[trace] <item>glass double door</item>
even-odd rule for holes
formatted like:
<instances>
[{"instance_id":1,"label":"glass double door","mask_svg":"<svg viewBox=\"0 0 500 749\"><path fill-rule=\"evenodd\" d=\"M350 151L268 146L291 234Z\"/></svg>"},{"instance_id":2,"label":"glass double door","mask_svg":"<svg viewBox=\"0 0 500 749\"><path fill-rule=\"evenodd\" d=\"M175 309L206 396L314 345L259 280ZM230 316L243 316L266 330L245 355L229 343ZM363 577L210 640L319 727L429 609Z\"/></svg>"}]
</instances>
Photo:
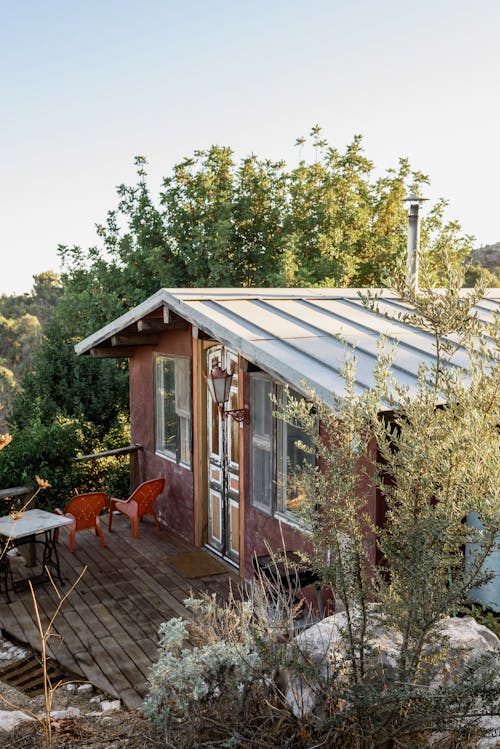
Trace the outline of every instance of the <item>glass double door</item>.
<instances>
[{"instance_id":1,"label":"glass double door","mask_svg":"<svg viewBox=\"0 0 500 749\"><path fill-rule=\"evenodd\" d=\"M230 416L221 415L217 406L212 400L207 389L208 492L208 545L233 562L239 562L240 542L240 507L239 503L240 475L240 424ZM226 405L226 410L237 409L239 404L238 393L238 358L235 353L219 345L207 349L207 372L211 371L217 359L221 368L234 372L229 401Z\"/></svg>"}]
</instances>

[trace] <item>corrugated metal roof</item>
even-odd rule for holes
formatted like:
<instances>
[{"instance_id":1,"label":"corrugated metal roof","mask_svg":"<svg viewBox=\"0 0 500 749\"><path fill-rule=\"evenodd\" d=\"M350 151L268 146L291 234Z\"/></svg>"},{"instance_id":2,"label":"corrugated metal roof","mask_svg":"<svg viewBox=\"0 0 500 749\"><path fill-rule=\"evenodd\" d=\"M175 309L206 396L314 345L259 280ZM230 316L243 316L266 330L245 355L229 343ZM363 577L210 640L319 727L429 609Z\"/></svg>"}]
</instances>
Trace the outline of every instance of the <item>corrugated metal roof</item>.
<instances>
[{"instance_id":1,"label":"corrugated metal roof","mask_svg":"<svg viewBox=\"0 0 500 749\"><path fill-rule=\"evenodd\" d=\"M434 359L433 336L397 319L397 314L408 310L408 306L391 291L376 291L380 297L377 311L366 309L358 292L368 290L314 288L310 289L161 289L143 303L79 343L75 348L78 354L88 353L92 348L106 345L112 337L160 307L166 307L256 365L302 392L311 387L324 402L332 402L332 393L341 394L345 388L342 374L348 349L354 346L357 359L357 387L361 390L373 386L380 336L384 336L389 345L396 344L393 373L399 382L416 388L418 367L423 362L431 365ZM489 323L500 309L500 289L491 289L475 310L481 320ZM466 352L459 350L452 361L456 366L465 367L467 363Z\"/></svg>"}]
</instances>

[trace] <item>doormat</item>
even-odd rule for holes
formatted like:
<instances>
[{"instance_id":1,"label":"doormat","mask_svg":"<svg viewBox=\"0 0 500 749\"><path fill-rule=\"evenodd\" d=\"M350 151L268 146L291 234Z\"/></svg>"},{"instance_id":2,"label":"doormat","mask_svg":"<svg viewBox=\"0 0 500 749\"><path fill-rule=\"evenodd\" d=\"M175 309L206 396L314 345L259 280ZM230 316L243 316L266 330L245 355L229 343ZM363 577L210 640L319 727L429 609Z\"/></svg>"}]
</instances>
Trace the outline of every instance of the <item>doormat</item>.
<instances>
[{"instance_id":1,"label":"doormat","mask_svg":"<svg viewBox=\"0 0 500 749\"><path fill-rule=\"evenodd\" d=\"M196 578L220 574L228 572L227 568L207 552L203 550L194 550L196 551L183 552L167 556L167 562L173 566L176 571L184 577L189 578Z\"/></svg>"}]
</instances>

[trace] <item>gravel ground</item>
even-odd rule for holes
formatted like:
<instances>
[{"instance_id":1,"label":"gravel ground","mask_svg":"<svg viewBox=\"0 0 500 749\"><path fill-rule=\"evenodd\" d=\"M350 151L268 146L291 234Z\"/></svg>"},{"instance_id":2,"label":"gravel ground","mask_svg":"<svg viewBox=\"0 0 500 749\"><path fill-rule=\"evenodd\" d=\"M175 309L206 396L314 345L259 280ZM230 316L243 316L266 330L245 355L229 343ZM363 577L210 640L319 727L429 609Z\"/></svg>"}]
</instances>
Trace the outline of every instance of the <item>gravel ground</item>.
<instances>
[{"instance_id":1,"label":"gravel ground","mask_svg":"<svg viewBox=\"0 0 500 749\"><path fill-rule=\"evenodd\" d=\"M114 700L96 690L82 694L75 691L69 691L64 685L55 691L52 710L64 710L71 707L80 709L80 717L52 720L52 749L134 749L161 749L162 743L152 735L149 725L144 721L140 710L132 711L122 709L107 713L102 712L99 702L90 702L91 698ZM21 724L11 732L0 731L0 749L45 749L47 745L45 741L44 726L38 721L30 721ZM31 697L0 680L0 710L20 710L26 713L44 718L44 695ZM0 638L0 670L24 657L29 651L12 643L8 640Z\"/></svg>"},{"instance_id":2,"label":"gravel ground","mask_svg":"<svg viewBox=\"0 0 500 749\"><path fill-rule=\"evenodd\" d=\"M68 693L63 686L54 695L53 710L62 710L69 707L79 708L81 715L75 719L52 720L52 749L138 749L160 749L162 743L152 735L149 727L142 717L140 710L133 711L119 710L97 716L87 714L99 711L99 705L89 704L89 695L81 696L75 693ZM39 722L25 722L9 733L0 731L0 749L45 749L44 728ZM0 682L1 709L14 709L40 716L44 715L44 696L30 697L4 683Z\"/></svg>"}]
</instances>

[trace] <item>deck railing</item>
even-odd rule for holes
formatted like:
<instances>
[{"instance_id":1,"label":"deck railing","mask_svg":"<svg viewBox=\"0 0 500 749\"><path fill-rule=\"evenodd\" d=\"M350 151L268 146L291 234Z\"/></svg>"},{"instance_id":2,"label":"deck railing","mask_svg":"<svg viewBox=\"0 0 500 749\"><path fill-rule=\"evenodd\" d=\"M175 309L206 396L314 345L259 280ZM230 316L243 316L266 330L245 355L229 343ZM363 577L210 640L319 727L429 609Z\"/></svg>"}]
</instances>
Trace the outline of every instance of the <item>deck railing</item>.
<instances>
[{"instance_id":1,"label":"deck railing","mask_svg":"<svg viewBox=\"0 0 500 749\"><path fill-rule=\"evenodd\" d=\"M35 488L32 486L20 486L0 490L0 500L4 499L8 499L18 497L24 497L29 498L31 494L35 493Z\"/></svg>"},{"instance_id":2,"label":"deck railing","mask_svg":"<svg viewBox=\"0 0 500 749\"><path fill-rule=\"evenodd\" d=\"M139 455L142 448L142 444L134 444L124 447L92 454L76 457L73 462L82 462L110 457L117 457L130 454L130 465L129 469L130 481L130 490L133 491L142 481L141 469Z\"/></svg>"},{"instance_id":3,"label":"deck railing","mask_svg":"<svg viewBox=\"0 0 500 749\"><path fill-rule=\"evenodd\" d=\"M139 455L143 445L138 444L134 444L120 448L82 456L75 457L74 462L81 462L109 457L117 457L129 454L130 458L129 474L130 478L130 491L132 492L142 481L141 469ZM36 491L36 487L30 486L18 486L0 490L0 500L6 499L23 498L23 504L26 504L30 498Z\"/></svg>"}]
</instances>

